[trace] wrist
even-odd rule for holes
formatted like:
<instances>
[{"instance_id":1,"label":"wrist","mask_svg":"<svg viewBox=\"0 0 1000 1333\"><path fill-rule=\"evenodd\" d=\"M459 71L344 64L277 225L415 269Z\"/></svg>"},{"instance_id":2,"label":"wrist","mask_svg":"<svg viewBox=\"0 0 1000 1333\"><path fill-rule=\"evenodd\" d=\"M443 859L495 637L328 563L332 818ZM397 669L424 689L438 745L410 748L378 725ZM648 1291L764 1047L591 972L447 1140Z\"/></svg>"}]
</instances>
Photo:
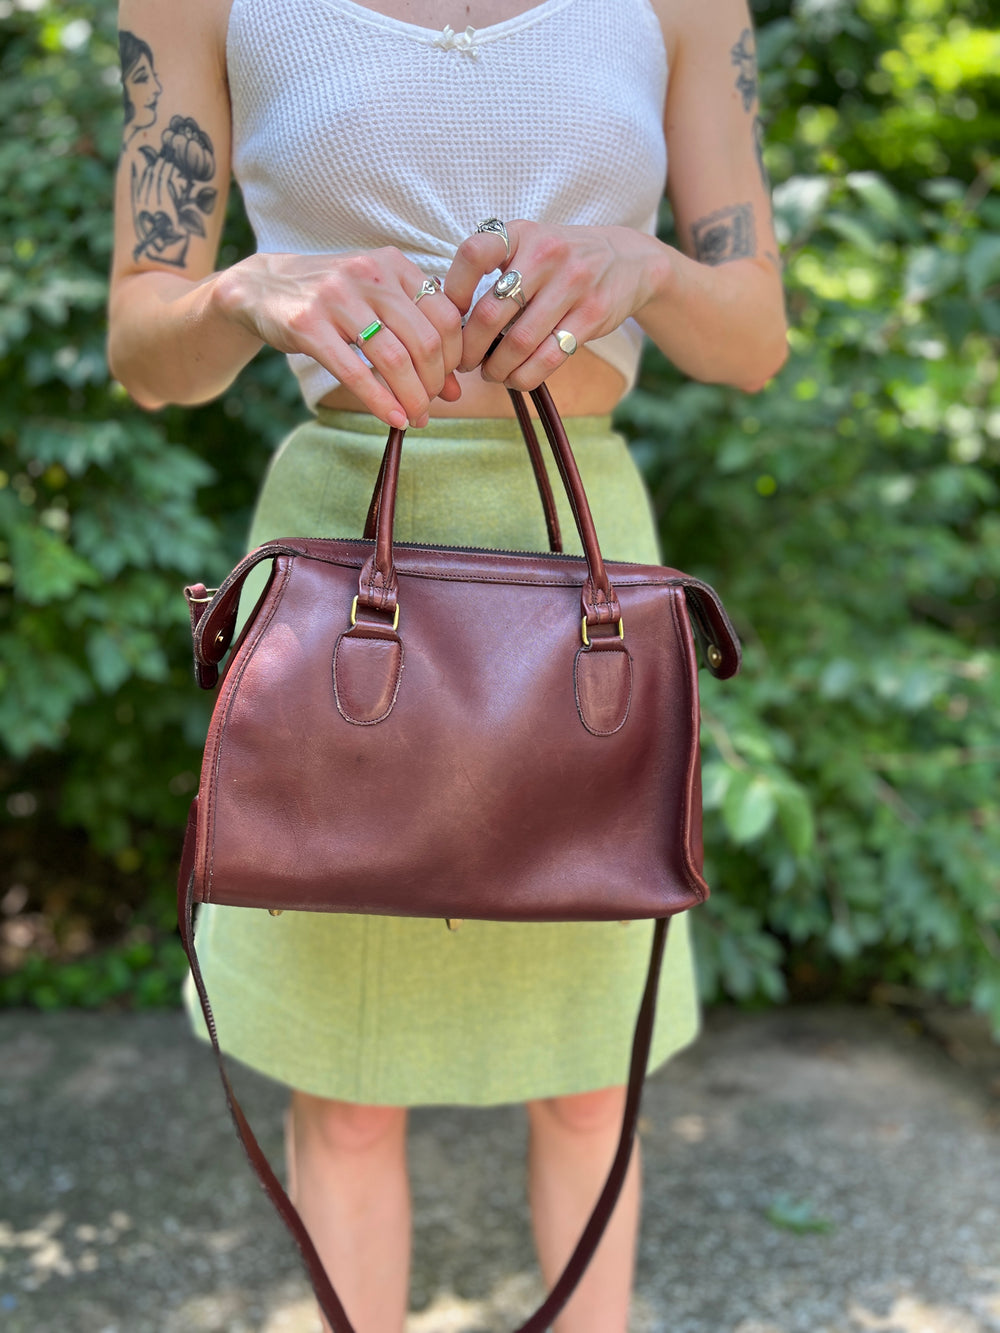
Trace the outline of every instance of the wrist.
<instances>
[{"instance_id":1,"label":"wrist","mask_svg":"<svg viewBox=\"0 0 1000 1333\"><path fill-rule=\"evenodd\" d=\"M256 334L250 316L248 279L257 257L251 256L213 274L205 282L203 287L204 313L210 325L224 324L248 345L252 342L254 351L263 346L263 340Z\"/></svg>"}]
</instances>

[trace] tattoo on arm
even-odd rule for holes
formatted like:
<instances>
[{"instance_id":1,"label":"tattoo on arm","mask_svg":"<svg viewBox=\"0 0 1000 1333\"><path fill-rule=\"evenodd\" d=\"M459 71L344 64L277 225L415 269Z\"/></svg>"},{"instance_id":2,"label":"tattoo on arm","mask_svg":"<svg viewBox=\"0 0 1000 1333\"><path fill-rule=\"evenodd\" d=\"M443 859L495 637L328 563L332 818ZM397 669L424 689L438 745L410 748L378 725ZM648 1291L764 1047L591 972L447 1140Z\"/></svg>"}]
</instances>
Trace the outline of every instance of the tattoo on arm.
<instances>
[{"instance_id":1,"label":"tattoo on arm","mask_svg":"<svg viewBox=\"0 0 1000 1333\"><path fill-rule=\"evenodd\" d=\"M756 256L757 251L756 234L753 208L749 203L721 209L695 222L692 231L696 260L711 266L716 266L737 259Z\"/></svg>"},{"instance_id":2,"label":"tattoo on arm","mask_svg":"<svg viewBox=\"0 0 1000 1333\"><path fill-rule=\"evenodd\" d=\"M758 66L755 46L751 29L746 27L742 33L739 40L731 49L731 62L738 70L736 86L741 95L744 111L749 112L757 96L758 86Z\"/></svg>"},{"instance_id":3,"label":"tattoo on arm","mask_svg":"<svg viewBox=\"0 0 1000 1333\"><path fill-rule=\"evenodd\" d=\"M744 111L749 113L758 99L759 80L757 55L752 30L745 27L738 41L730 50L731 63L738 69L736 87L741 96ZM753 118L753 133L755 154L764 188L769 194L771 187L770 180L763 160L763 125L758 111Z\"/></svg>"},{"instance_id":4,"label":"tattoo on arm","mask_svg":"<svg viewBox=\"0 0 1000 1333\"><path fill-rule=\"evenodd\" d=\"M213 213L219 191L211 184L216 170L213 142L193 118L174 115L162 132L158 148L142 142L131 154L130 191L137 243L133 251L133 261L146 257L176 267L185 267L191 236L206 236L203 217ZM129 31L119 33L125 119L124 151L139 132L151 130L158 122L157 104L162 91L151 48Z\"/></svg>"}]
</instances>

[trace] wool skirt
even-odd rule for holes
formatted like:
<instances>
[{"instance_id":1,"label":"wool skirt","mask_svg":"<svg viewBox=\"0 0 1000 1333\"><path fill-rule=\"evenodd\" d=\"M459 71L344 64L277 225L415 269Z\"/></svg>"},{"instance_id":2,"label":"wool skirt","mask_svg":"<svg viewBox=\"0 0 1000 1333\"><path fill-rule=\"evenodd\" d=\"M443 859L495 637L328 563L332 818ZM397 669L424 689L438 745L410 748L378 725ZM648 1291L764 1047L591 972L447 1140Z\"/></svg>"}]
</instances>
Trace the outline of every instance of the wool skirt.
<instances>
[{"instance_id":1,"label":"wool skirt","mask_svg":"<svg viewBox=\"0 0 1000 1333\"><path fill-rule=\"evenodd\" d=\"M496 1104L598 1089L624 1082L651 939L650 923L502 923L468 920L454 933L440 920L286 912L281 915L209 904L198 913L197 946L225 1052L284 1084L320 1096L369 1105ZM396 509L397 540L521 550L546 550L546 524L518 425L509 419L439 419L406 435ZM387 429L372 417L320 409L317 417L297 428L277 451L264 482L250 533L250 545L285 536L358 536L363 529ZM606 558L658 563L658 540L647 494L625 443L605 417L570 417L565 420ZM687 917L671 923L658 1003L651 1069L694 1039L699 1021ZM567 552L582 549L554 464L547 458ZM190 983L184 994L195 1032L207 1037L197 998ZM244 607L252 607L267 571L258 567L259 582L244 592Z\"/></svg>"}]
</instances>

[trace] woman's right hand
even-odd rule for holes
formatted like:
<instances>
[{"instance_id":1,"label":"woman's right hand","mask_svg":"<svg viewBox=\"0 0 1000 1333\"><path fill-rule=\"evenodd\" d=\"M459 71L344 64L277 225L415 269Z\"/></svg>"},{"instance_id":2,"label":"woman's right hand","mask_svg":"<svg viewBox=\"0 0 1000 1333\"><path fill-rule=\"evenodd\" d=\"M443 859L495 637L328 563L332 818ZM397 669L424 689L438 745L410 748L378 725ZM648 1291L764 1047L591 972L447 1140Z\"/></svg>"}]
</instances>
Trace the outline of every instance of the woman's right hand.
<instances>
[{"instance_id":1,"label":"woman's right hand","mask_svg":"<svg viewBox=\"0 0 1000 1333\"><path fill-rule=\"evenodd\" d=\"M321 364L372 413L388 425L401 428L426 425L431 401L438 396L453 402L461 395L455 372L463 353L461 313L441 290L414 301L426 276L396 248L387 247L376 250L324 255L255 254L218 274L215 281L217 308L227 318L283 353L304 353ZM383 327L363 345L369 365L357 352L356 338L375 321Z\"/></svg>"}]
</instances>

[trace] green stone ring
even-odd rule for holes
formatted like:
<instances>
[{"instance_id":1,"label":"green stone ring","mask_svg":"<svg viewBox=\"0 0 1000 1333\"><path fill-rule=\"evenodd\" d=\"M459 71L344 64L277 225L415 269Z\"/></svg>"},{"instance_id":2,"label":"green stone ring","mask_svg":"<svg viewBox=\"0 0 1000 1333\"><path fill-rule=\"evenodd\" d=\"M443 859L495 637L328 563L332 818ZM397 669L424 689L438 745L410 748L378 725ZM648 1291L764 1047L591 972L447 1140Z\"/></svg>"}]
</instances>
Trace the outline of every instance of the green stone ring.
<instances>
[{"instance_id":1,"label":"green stone ring","mask_svg":"<svg viewBox=\"0 0 1000 1333\"><path fill-rule=\"evenodd\" d=\"M375 319L358 334L355 343L359 349L363 349L363 346L380 332L384 327L381 320Z\"/></svg>"}]
</instances>

